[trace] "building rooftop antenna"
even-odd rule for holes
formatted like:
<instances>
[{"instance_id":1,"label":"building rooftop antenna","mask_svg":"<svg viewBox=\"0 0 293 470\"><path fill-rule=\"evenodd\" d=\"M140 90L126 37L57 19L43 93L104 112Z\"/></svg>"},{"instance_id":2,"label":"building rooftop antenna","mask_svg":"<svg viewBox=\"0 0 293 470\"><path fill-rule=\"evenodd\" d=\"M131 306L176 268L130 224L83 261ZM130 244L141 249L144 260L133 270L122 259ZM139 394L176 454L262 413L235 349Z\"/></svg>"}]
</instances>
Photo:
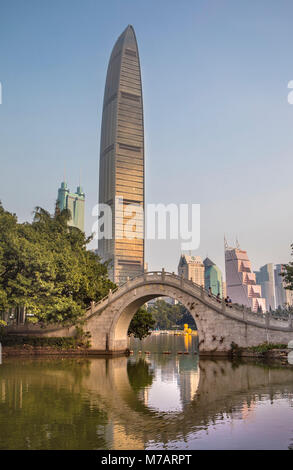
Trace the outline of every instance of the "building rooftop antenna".
<instances>
[{"instance_id":1,"label":"building rooftop antenna","mask_svg":"<svg viewBox=\"0 0 293 470\"><path fill-rule=\"evenodd\" d=\"M228 250L228 245L227 240L225 234L224 235L224 249L225 251Z\"/></svg>"},{"instance_id":2,"label":"building rooftop antenna","mask_svg":"<svg viewBox=\"0 0 293 470\"><path fill-rule=\"evenodd\" d=\"M240 249L240 245L238 240L238 236L236 236L236 248L239 249Z\"/></svg>"}]
</instances>

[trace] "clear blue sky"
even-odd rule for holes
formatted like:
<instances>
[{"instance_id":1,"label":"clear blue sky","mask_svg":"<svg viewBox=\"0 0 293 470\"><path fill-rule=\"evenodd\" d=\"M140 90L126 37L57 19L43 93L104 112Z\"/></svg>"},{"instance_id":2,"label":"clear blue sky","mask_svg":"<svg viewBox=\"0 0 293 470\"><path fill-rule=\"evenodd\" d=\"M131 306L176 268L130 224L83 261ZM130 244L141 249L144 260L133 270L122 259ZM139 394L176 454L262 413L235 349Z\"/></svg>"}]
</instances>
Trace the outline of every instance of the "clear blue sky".
<instances>
[{"instance_id":1,"label":"clear blue sky","mask_svg":"<svg viewBox=\"0 0 293 470\"><path fill-rule=\"evenodd\" d=\"M134 26L138 41L142 70L144 100L146 145L146 202L201 203L202 216L200 249L194 254L207 255L223 268L223 233L233 242L237 233L242 247L247 250L255 269L267 262L288 262L293 238L292 176L293 172L293 106L287 103L287 83L293 79L293 3L289 0L181 0L82 0L0 0L0 79L3 89L3 103L0 107L0 198L7 209L16 213L20 220L31 220L32 210L37 204L52 211L64 170L71 189L75 191L81 171L82 185L86 193L86 227L89 234L92 224L91 209L97 200L100 126L106 70L111 50L118 36L129 23ZM147 242L147 260L151 269L177 270L180 248L178 242Z\"/></svg>"}]
</instances>

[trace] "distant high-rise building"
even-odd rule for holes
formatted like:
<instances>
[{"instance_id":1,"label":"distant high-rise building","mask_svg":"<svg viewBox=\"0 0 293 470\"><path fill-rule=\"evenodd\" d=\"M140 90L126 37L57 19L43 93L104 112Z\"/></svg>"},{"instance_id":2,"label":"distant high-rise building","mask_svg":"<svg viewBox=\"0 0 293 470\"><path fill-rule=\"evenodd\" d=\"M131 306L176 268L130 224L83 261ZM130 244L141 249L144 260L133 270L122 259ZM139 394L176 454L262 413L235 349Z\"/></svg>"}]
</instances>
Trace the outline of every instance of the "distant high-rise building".
<instances>
[{"instance_id":1,"label":"distant high-rise building","mask_svg":"<svg viewBox=\"0 0 293 470\"><path fill-rule=\"evenodd\" d=\"M246 251L242 250L239 248L229 248L225 242L225 265L226 275L227 295L231 298L232 302L249 307L255 312L257 312L261 309L262 313L266 311L266 303L264 298L262 298L261 290L261 286L256 283L256 277L251 268L251 264Z\"/></svg>"},{"instance_id":2,"label":"distant high-rise building","mask_svg":"<svg viewBox=\"0 0 293 470\"><path fill-rule=\"evenodd\" d=\"M272 262L260 267L259 271L255 271L256 279L256 283L261 285L262 298L263 296L266 301L266 307L267 311L271 310L275 310L276 306L275 291L275 285L274 266Z\"/></svg>"},{"instance_id":3,"label":"distant high-rise building","mask_svg":"<svg viewBox=\"0 0 293 470\"><path fill-rule=\"evenodd\" d=\"M284 266L281 264L276 264L274 274L275 284L276 306L276 308L280 307L283 308L287 306L292 306L293 304L293 291L286 289L285 288L286 284L282 275L280 274L284 272Z\"/></svg>"},{"instance_id":4,"label":"distant high-rise building","mask_svg":"<svg viewBox=\"0 0 293 470\"><path fill-rule=\"evenodd\" d=\"M227 294L227 290L226 283L224 280L222 283L222 294L223 298L226 298Z\"/></svg>"},{"instance_id":5,"label":"distant high-rise building","mask_svg":"<svg viewBox=\"0 0 293 470\"><path fill-rule=\"evenodd\" d=\"M205 269L204 265L200 256L191 256L183 254L181 255L178 267L178 276L182 276L186 279L191 280L195 283L199 285L204 287L205 283Z\"/></svg>"},{"instance_id":6,"label":"distant high-rise building","mask_svg":"<svg viewBox=\"0 0 293 470\"><path fill-rule=\"evenodd\" d=\"M143 105L141 75L138 48L134 30L132 26L128 26L117 40L112 51L108 67L104 96L101 134L100 155L99 192L99 202L110 206L112 210L112 239L100 239L98 251L102 259L109 262L109 276L115 283L119 284L144 272L144 215L137 216L138 222L136 226L136 238L127 236L126 225L133 215L124 216L129 204L139 206L141 214L144 210L144 136ZM123 204L118 204L118 198L123 198Z\"/></svg>"},{"instance_id":7,"label":"distant high-rise building","mask_svg":"<svg viewBox=\"0 0 293 470\"><path fill-rule=\"evenodd\" d=\"M211 288L212 294L216 295L216 297L219 293L222 298L223 294L223 285L222 274L219 268L207 257L203 262L205 270L205 289L207 289Z\"/></svg>"},{"instance_id":8,"label":"distant high-rise building","mask_svg":"<svg viewBox=\"0 0 293 470\"><path fill-rule=\"evenodd\" d=\"M72 193L71 194L66 182L62 182L61 186L58 190L58 198L57 200L59 208L62 212L63 209L69 209L71 213L71 218L67 225L73 226L78 228L82 231L84 231L84 213L85 195L80 186L77 187L76 193Z\"/></svg>"}]
</instances>

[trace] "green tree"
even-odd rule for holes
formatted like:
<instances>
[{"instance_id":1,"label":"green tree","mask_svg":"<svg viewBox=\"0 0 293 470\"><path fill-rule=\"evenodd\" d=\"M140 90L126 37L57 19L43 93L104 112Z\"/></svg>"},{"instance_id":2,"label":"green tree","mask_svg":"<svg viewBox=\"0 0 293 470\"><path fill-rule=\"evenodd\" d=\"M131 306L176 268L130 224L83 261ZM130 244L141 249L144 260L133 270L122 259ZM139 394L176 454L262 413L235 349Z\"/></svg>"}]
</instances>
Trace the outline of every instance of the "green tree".
<instances>
[{"instance_id":1,"label":"green tree","mask_svg":"<svg viewBox=\"0 0 293 470\"><path fill-rule=\"evenodd\" d=\"M155 322L150 312L143 307L141 307L136 313L133 318L129 326L128 333L129 336L132 335L136 338L138 338L141 340L151 334L151 330L154 326Z\"/></svg>"},{"instance_id":2,"label":"green tree","mask_svg":"<svg viewBox=\"0 0 293 470\"><path fill-rule=\"evenodd\" d=\"M181 326L185 323L188 323L190 326L195 327L195 323L192 317L188 311L183 305L179 303L174 305L167 302L162 299L158 299L153 305L149 306L148 310L152 315L155 321L155 327L161 329L171 329L177 326Z\"/></svg>"},{"instance_id":3,"label":"green tree","mask_svg":"<svg viewBox=\"0 0 293 470\"><path fill-rule=\"evenodd\" d=\"M286 289L291 290L293 290L293 263L292 261L285 265L284 266L285 270L284 273L280 274L284 277L284 280L286 284ZM293 243L291 246L292 252L292 257L293 255Z\"/></svg>"},{"instance_id":4,"label":"green tree","mask_svg":"<svg viewBox=\"0 0 293 470\"><path fill-rule=\"evenodd\" d=\"M38 206L35 210L33 223L17 224L17 216L7 213L0 204L0 273L2 273L0 280L0 310L9 308L24 309L39 321L49 323L75 324L82 320L86 308L92 300L97 301L106 295L110 289L116 286L108 279L107 265L101 263L99 258L94 252L87 250L87 245L92 240L77 228L68 226L70 211L58 211L52 216L46 211Z\"/></svg>"},{"instance_id":5,"label":"green tree","mask_svg":"<svg viewBox=\"0 0 293 470\"><path fill-rule=\"evenodd\" d=\"M135 391L136 392L140 391L140 390L151 386L154 378L154 373L147 362L144 359L140 358L135 362L127 362L127 368L128 376L130 384Z\"/></svg>"}]
</instances>

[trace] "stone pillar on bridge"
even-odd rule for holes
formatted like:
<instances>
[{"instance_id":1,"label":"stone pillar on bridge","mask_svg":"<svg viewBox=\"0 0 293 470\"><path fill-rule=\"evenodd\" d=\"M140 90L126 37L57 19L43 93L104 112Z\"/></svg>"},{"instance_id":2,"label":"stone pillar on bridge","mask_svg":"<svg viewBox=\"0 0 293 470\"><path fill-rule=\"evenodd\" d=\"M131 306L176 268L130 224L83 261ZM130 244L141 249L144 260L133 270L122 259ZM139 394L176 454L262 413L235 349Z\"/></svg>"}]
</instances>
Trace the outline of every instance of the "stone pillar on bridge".
<instances>
[{"instance_id":1,"label":"stone pillar on bridge","mask_svg":"<svg viewBox=\"0 0 293 470\"><path fill-rule=\"evenodd\" d=\"M161 276L162 278L162 282L166 281L165 280L165 270L166 269L162 268Z\"/></svg>"},{"instance_id":2,"label":"stone pillar on bridge","mask_svg":"<svg viewBox=\"0 0 293 470\"><path fill-rule=\"evenodd\" d=\"M222 310L224 314L226 310L226 303L224 298L222 298Z\"/></svg>"},{"instance_id":3,"label":"stone pillar on bridge","mask_svg":"<svg viewBox=\"0 0 293 470\"><path fill-rule=\"evenodd\" d=\"M265 317L265 321L267 329L268 328L270 327L270 316L271 318L270 312L266 312Z\"/></svg>"},{"instance_id":4,"label":"stone pillar on bridge","mask_svg":"<svg viewBox=\"0 0 293 470\"><path fill-rule=\"evenodd\" d=\"M112 289L110 289L108 295L108 304L112 299Z\"/></svg>"}]
</instances>

